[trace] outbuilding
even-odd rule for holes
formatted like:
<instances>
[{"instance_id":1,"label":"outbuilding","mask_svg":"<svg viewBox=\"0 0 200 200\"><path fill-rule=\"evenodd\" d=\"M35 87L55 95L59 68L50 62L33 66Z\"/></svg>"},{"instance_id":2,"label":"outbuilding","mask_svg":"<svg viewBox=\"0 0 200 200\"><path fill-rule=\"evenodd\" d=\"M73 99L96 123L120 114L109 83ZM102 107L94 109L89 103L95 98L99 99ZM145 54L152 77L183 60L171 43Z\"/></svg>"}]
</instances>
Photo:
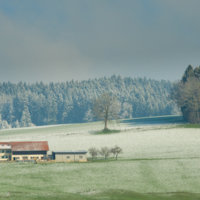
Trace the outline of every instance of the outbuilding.
<instances>
[{"instance_id":1,"label":"outbuilding","mask_svg":"<svg viewBox=\"0 0 200 200\"><path fill-rule=\"evenodd\" d=\"M75 162L86 162L87 160L87 151L81 150L77 150L79 151L52 151L52 156L53 160L60 161Z\"/></svg>"}]
</instances>

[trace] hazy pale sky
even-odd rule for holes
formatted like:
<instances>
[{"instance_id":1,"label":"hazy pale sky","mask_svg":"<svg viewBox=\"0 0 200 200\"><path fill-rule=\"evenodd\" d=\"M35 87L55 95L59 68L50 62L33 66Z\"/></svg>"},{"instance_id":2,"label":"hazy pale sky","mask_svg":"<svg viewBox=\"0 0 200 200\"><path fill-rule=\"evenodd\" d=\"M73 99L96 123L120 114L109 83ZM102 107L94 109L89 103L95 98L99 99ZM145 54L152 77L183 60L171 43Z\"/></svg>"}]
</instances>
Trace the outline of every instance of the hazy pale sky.
<instances>
[{"instance_id":1,"label":"hazy pale sky","mask_svg":"<svg viewBox=\"0 0 200 200\"><path fill-rule=\"evenodd\" d=\"M33 83L37 81L50 82L59 82L73 80L80 80L105 76L117 75L134 77L145 77L159 80L162 79L174 81L180 79L186 68L190 64L195 67L200 65L200 0L97 0L27 0L0 0L0 82L9 81L16 83L20 81Z\"/></svg>"}]
</instances>

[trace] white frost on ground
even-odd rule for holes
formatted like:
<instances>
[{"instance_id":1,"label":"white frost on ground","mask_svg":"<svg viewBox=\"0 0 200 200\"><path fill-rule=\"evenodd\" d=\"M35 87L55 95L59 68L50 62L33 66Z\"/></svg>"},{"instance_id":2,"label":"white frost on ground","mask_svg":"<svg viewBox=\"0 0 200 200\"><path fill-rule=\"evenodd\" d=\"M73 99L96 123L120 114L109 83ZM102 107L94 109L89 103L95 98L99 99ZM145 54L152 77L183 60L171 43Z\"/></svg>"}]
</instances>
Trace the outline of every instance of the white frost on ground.
<instances>
[{"instance_id":1,"label":"white frost on ground","mask_svg":"<svg viewBox=\"0 0 200 200\"><path fill-rule=\"evenodd\" d=\"M69 129L64 129L59 131L53 130L49 132L42 132L38 131L34 132L27 132L27 134L8 134L0 135L0 141L41 141L43 140L48 141L50 150L56 151L67 150L87 150L91 147L101 148L103 146L114 147L112 146L119 145L123 150L123 154L119 156L126 158L183 158L188 158L199 157L200 147L200 136L199 129L186 129L182 128L160 129L153 129L150 127L142 127L124 131L114 134L107 134L99 135L91 134L91 128L89 131L86 126L85 129L80 127L75 125L73 130Z\"/></svg>"},{"instance_id":2,"label":"white frost on ground","mask_svg":"<svg viewBox=\"0 0 200 200\"><path fill-rule=\"evenodd\" d=\"M200 147L200 134L199 129L174 128L158 127L142 127L124 131L115 134L99 135L91 134L91 131L100 128L100 125L92 127L84 124L80 125L58 126L45 129L28 129L24 132L16 131L0 131L0 141L37 141L48 140L50 149L55 151L62 150L87 150L93 146L99 148L103 146L113 147L115 145L119 145L123 150L121 157L134 159L132 160L124 160L117 162L66 163L43 164L21 163L1 163L0 170L3 172L0 179L0 195L6 191L29 193L32 191L41 192L41 187L44 194L53 194L57 192L67 192L80 193L90 191L100 191L108 189L125 189L140 192L175 192L179 191L190 192L199 192L200 184L200 161L199 157Z\"/></svg>"}]
</instances>

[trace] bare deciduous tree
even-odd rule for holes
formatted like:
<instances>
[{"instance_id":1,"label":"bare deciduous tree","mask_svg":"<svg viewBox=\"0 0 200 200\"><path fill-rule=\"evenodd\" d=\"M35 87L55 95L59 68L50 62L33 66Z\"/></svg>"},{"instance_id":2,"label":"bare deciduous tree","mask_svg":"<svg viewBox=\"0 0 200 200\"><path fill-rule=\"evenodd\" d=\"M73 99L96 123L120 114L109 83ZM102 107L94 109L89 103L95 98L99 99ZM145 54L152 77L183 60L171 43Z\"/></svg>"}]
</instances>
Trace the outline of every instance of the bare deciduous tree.
<instances>
[{"instance_id":1,"label":"bare deciduous tree","mask_svg":"<svg viewBox=\"0 0 200 200\"><path fill-rule=\"evenodd\" d=\"M117 161L118 154L121 154L122 153L122 149L118 146L116 145L113 149L112 147L110 151L111 151L112 154L113 152L113 158L115 155Z\"/></svg>"},{"instance_id":2,"label":"bare deciduous tree","mask_svg":"<svg viewBox=\"0 0 200 200\"><path fill-rule=\"evenodd\" d=\"M98 150L94 147L93 147L88 150L89 154L92 156L92 160L95 156L96 158L98 154Z\"/></svg>"},{"instance_id":3,"label":"bare deciduous tree","mask_svg":"<svg viewBox=\"0 0 200 200\"><path fill-rule=\"evenodd\" d=\"M105 159L109 156L111 152L109 148L105 146L106 147L101 147L101 151L100 149L99 154L105 157Z\"/></svg>"},{"instance_id":4,"label":"bare deciduous tree","mask_svg":"<svg viewBox=\"0 0 200 200\"><path fill-rule=\"evenodd\" d=\"M92 108L93 116L100 120L104 120L103 121L105 125L104 130L106 130L108 129L107 124L107 122L114 119L117 120L119 119L119 115L120 109L121 106L119 102L115 96L112 96L108 93L103 93L98 97L93 99L93 104Z\"/></svg>"}]
</instances>

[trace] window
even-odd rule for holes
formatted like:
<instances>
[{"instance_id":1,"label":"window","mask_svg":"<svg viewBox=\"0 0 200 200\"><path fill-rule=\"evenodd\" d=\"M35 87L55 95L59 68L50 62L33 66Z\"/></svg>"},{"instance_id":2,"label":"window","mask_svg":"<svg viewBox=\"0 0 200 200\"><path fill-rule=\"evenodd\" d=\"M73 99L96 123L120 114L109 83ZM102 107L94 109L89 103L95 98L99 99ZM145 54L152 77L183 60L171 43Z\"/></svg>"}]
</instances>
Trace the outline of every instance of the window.
<instances>
[{"instance_id":1,"label":"window","mask_svg":"<svg viewBox=\"0 0 200 200\"><path fill-rule=\"evenodd\" d=\"M4 153L4 150L2 150L2 153Z\"/></svg>"},{"instance_id":2,"label":"window","mask_svg":"<svg viewBox=\"0 0 200 200\"><path fill-rule=\"evenodd\" d=\"M3 159L5 156L2 156Z\"/></svg>"},{"instance_id":3,"label":"window","mask_svg":"<svg viewBox=\"0 0 200 200\"><path fill-rule=\"evenodd\" d=\"M8 156L5 156L5 158L8 158Z\"/></svg>"},{"instance_id":4,"label":"window","mask_svg":"<svg viewBox=\"0 0 200 200\"><path fill-rule=\"evenodd\" d=\"M6 153L10 153L10 150L6 150Z\"/></svg>"},{"instance_id":5,"label":"window","mask_svg":"<svg viewBox=\"0 0 200 200\"><path fill-rule=\"evenodd\" d=\"M79 156L79 159L82 159L83 157L84 156Z\"/></svg>"},{"instance_id":6,"label":"window","mask_svg":"<svg viewBox=\"0 0 200 200\"><path fill-rule=\"evenodd\" d=\"M67 159L70 159L70 156L67 156Z\"/></svg>"}]
</instances>

